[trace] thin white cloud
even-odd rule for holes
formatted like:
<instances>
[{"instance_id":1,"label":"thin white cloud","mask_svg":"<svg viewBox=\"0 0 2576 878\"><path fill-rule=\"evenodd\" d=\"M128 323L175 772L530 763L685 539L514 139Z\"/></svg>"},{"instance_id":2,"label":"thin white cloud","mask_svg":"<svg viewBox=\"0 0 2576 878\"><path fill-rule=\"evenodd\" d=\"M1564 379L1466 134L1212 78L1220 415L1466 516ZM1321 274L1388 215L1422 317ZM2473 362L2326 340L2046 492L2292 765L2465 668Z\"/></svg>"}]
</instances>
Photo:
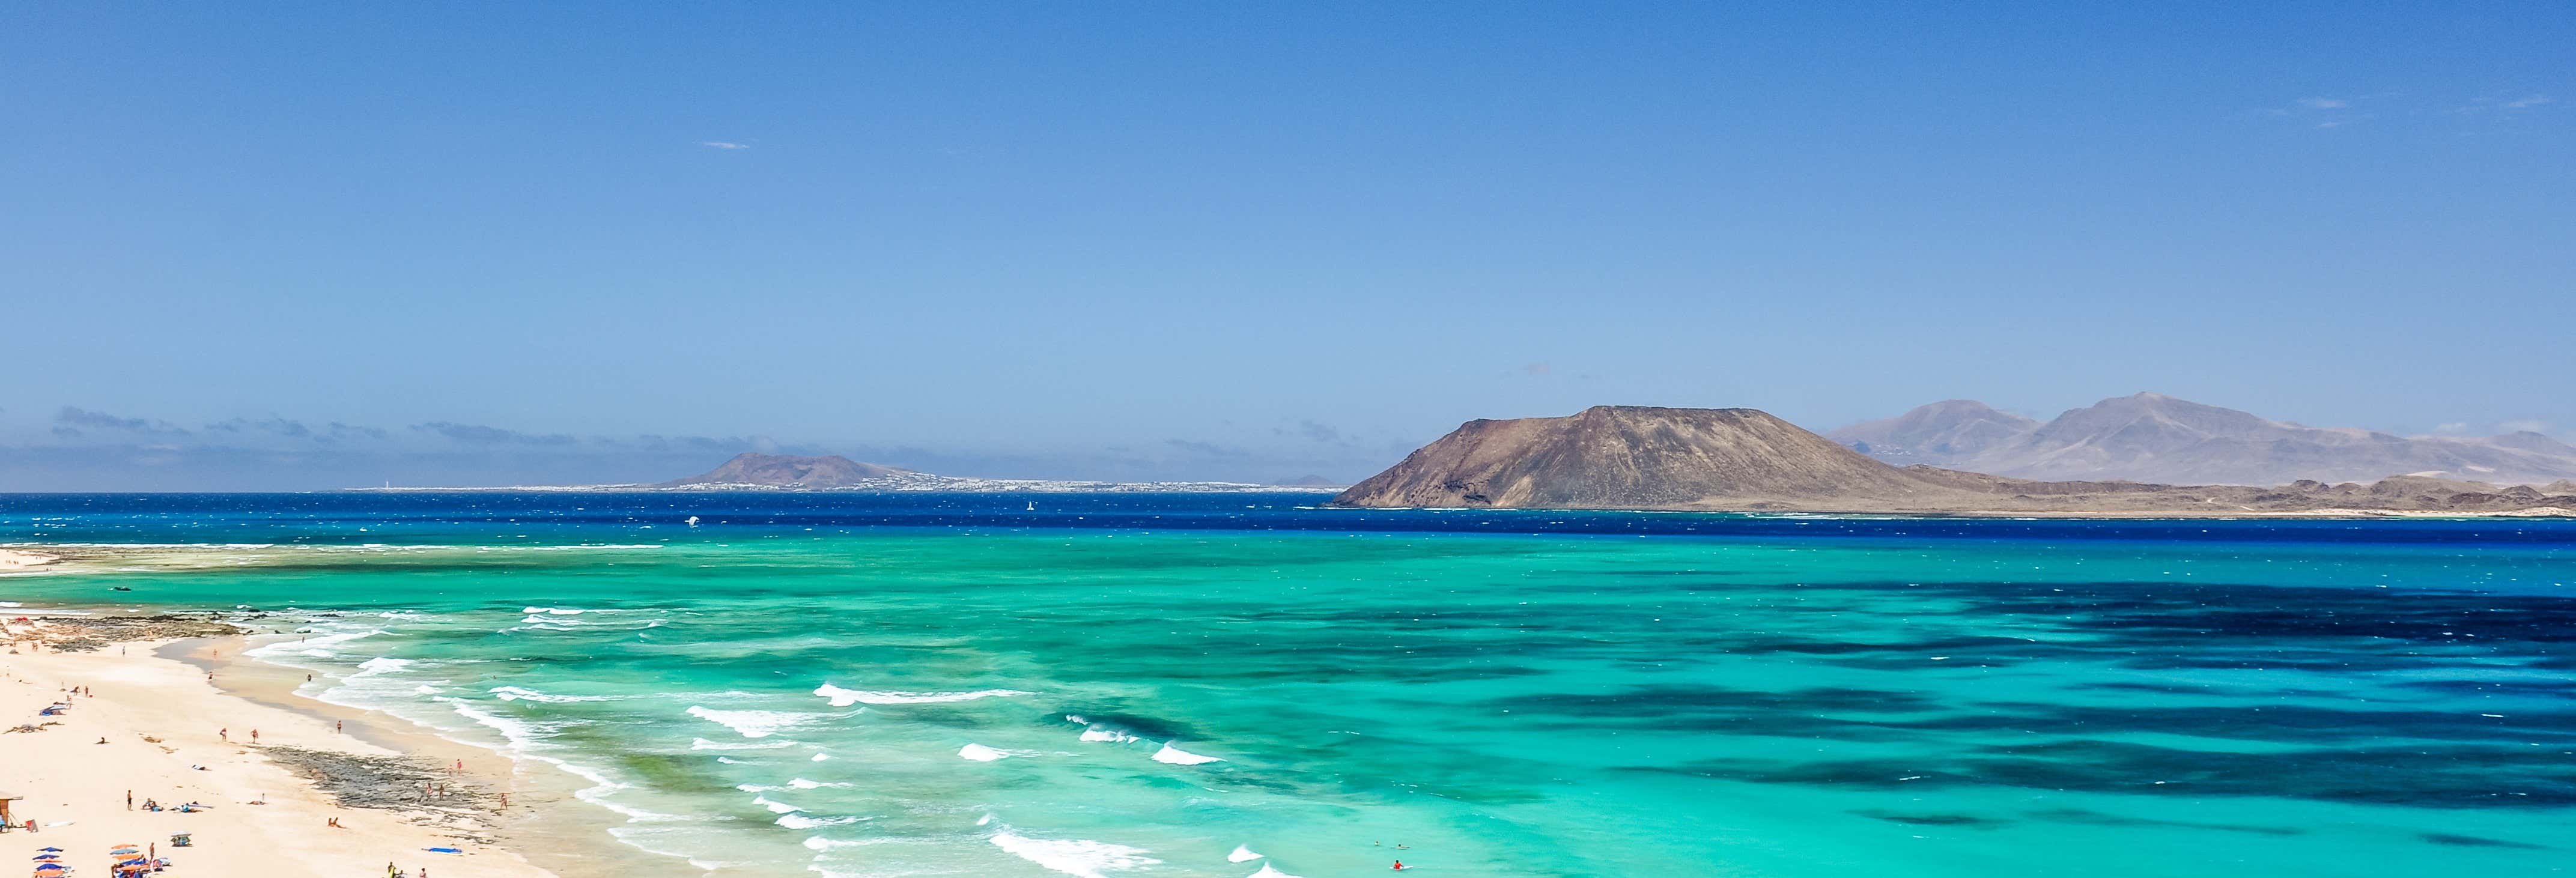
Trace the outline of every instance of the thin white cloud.
<instances>
[{"instance_id":1,"label":"thin white cloud","mask_svg":"<svg viewBox=\"0 0 2576 878\"><path fill-rule=\"evenodd\" d=\"M2525 419L2508 421L2498 424L2498 430L2505 432L2526 432L2547 433L2551 431L2552 425L2547 422L2534 419Z\"/></svg>"},{"instance_id":2,"label":"thin white cloud","mask_svg":"<svg viewBox=\"0 0 2576 878\"><path fill-rule=\"evenodd\" d=\"M2317 97L2299 99L2298 104L2313 109L2343 109L2351 106L2351 102L2344 99Z\"/></svg>"},{"instance_id":3,"label":"thin white cloud","mask_svg":"<svg viewBox=\"0 0 2576 878\"><path fill-rule=\"evenodd\" d=\"M742 150L752 148L749 144L721 141L702 141L699 145L720 150Z\"/></svg>"},{"instance_id":4,"label":"thin white cloud","mask_svg":"<svg viewBox=\"0 0 2576 878\"><path fill-rule=\"evenodd\" d=\"M2556 100L2551 96L2539 94L2530 94L2517 98L2479 97L2471 99L2469 103L2448 111L2454 114L2471 114L2492 111L2514 112L2553 104Z\"/></svg>"}]
</instances>

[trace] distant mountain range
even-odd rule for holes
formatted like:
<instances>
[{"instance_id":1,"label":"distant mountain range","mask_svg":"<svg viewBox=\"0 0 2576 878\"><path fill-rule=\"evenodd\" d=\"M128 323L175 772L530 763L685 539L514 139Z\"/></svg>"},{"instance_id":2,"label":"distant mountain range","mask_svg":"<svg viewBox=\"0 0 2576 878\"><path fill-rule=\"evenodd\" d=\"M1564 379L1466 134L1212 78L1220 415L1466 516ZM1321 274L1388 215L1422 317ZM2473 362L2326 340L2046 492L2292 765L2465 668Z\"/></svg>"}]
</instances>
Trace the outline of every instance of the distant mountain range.
<instances>
[{"instance_id":1,"label":"distant mountain range","mask_svg":"<svg viewBox=\"0 0 2576 878\"><path fill-rule=\"evenodd\" d=\"M2202 516L2401 513L2576 515L2576 482L2560 481L2538 489L2409 476L2336 485L2310 480L2276 487L2184 486L2095 481L2035 481L1918 465L1899 468L1757 410L1598 406L1569 417L1472 421L1334 498L1335 505L1366 507L1474 507ZM1962 442L2014 448L2027 433L1993 437L1983 421L2013 428L2011 418L1954 405L1941 418L1928 415L1875 435L1906 435L1955 448Z\"/></svg>"},{"instance_id":2,"label":"distant mountain range","mask_svg":"<svg viewBox=\"0 0 2576 878\"><path fill-rule=\"evenodd\" d=\"M2046 422L2002 412L1975 401L1953 400L1924 405L1897 417L1848 426L1826 436L1863 454L1900 466L1917 464L2018 478L2052 480L2115 480L2170 484L2276 485L2305 479L2334 483L2413 475L2504 484L2537 484L2576 477L2576 448L2532 431L2478 438L2404 437L2359 429L2307 427L2152 393L2141 393L2066 412Z\"/></svg>"}]
</instances>

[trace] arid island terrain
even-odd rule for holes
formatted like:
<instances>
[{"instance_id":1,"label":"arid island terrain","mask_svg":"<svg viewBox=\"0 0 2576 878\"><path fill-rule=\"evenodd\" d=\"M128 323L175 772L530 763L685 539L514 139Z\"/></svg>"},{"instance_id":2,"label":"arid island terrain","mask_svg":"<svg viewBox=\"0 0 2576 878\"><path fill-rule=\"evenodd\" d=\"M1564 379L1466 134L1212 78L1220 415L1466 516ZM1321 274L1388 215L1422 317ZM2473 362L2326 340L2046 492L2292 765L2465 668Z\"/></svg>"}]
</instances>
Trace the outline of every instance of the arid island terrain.
<instances>
[{"instance_id":1,"label":"arid island terrain","mask_svg":"<svg viewBox=\"0 0 2576 878\"><path fill-rule=\"evenodd\" d=\"M2037 481L1922 465L1899 468L1759 410L1597 406L1572 416L1472 421L1335 497L1333 504L1352 507L1458 507L2120 516L2435 515L2576 516L2576 482L2510 486L2421 476L2393 475L2370 483L2305 480L2276 486L2174 485L2121 481Z\"/></svg>"}]
</instances>

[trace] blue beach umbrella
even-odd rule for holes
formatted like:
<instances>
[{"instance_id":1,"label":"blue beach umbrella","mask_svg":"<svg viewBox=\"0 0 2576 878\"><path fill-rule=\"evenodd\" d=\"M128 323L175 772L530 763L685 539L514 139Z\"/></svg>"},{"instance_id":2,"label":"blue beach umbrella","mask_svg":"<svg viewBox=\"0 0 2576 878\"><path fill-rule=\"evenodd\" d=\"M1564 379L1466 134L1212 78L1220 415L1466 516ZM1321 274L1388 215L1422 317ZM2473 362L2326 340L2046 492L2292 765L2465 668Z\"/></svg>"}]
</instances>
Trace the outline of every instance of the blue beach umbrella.
<instances>
[{"instance_id":1,"label":"blue beach umbrella","mask_svg":"<svg viewBox=\"0 0 2576 878\"><path fill-rule=\"evenodd\" d=\"M38 849L43 852L58 853L63 849L48 846L48 847Z\"/></svg>"}]
</instances>

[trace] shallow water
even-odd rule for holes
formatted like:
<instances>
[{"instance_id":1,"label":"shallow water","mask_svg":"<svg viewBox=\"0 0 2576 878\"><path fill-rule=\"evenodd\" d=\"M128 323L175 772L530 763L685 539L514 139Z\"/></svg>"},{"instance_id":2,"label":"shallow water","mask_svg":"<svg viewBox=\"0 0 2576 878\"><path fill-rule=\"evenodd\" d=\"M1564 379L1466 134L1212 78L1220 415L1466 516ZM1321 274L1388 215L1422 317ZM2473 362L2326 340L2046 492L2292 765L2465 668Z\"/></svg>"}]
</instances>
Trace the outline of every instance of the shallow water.
<instances>
[{"instance_id":1,"label":"shallow water","mask_svg":"<svg viewBox=\"0 0 2576 878\"><path fill-rule=\"evenodd\" d=\"M1783 518L1628 513L1364 512L1310 509L1317 495L408 495L0 496L0 541L184 544L207 569L10 577L8 599L267 608L300 633L257 654L321 674L309 695L393 713L580 774L587 798L626 817L616 840L669 856L670 873L882 875L1345 875L1402 860L1434 873L1490 875L2288 875L2547 874L2576 859L2576 522L2108 522Z\"/></svg>"}]
</instances>

